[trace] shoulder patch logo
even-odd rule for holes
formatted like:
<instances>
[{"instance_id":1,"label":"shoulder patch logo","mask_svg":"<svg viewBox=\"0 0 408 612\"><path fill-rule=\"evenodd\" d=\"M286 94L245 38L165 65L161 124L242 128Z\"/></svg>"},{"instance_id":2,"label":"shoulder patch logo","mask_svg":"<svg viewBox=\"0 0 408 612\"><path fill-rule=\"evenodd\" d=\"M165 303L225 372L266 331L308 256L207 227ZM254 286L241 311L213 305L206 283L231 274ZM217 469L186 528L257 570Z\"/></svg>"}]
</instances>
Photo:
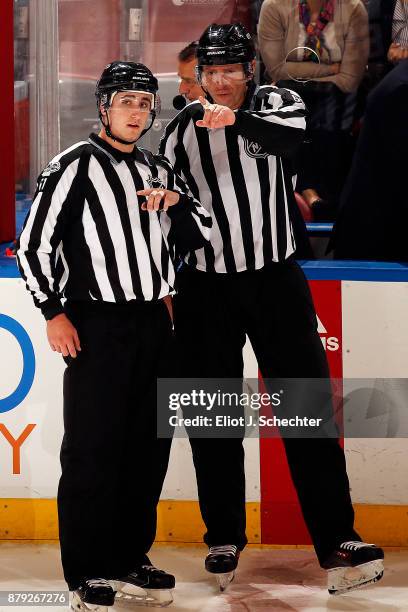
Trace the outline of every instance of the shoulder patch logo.
<instances>
[{"instance_id":1,"label":"shoulder patch logo","mask_svg":"<svg viewBox=\"0 0 408 612\"><path fill-rule=\"evenodd\" d=\"M149 175L146 180L146 181L151 189L152 188L165 189L166 187L164 183L157 177L155 178L150 175Z\"/></svg>"},{"instance_id":2,"label":"shoulder patch logo","mask_svg":"<svg viewBox=\"0 0 408 612\"><path fill-rule=\"evenodd\" d=\"M291 95L294 101L298 103L302 103L303 102L301 97L295 92L292 90L290 90Z\"/></svg>"},{"instance_id":3,"label":"shoulder patch logo","mask_svg":"<svg viewBox=\"0 0 408 612\"><path fill-rule=\"evenodd\" d=\"M47 167L43 170L42 175L42 177L48 177L52 173L58 172L61 168L61 164L57 161L58 162L50 162Z\"/></svg>"},{"instance_id":4,"label":"shoulder patch logo","mask_svg":"<svg viewBox=\"0 0 408 612\"><path fill-rule=\"evenodd\" d=\"M265 158L269 156L269 153L265 152L262 148L262 147L259 143L243 138L244 144L244 148L247 155L253 158Z\"/></svg>"}]
</instances>

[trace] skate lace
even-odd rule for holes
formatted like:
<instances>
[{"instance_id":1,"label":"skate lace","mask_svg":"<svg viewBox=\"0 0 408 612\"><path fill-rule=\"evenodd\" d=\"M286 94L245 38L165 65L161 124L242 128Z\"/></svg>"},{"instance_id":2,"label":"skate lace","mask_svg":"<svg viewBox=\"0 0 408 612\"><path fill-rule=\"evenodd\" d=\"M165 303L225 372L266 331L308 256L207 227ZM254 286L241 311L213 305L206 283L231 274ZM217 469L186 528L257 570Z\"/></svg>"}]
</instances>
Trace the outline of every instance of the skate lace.
<instances>
[{"instance_id":1,"label":"skate lace","mask_svg":"<svg viewBox=\"0 0 408 612\"><path fill-rule=\"evenodd\" d=\"M237 546L233 545L223 545L219 546L214 546L210 547L209 551L209 555L228 554L236 555L238 549Z\"/></svg>"},{"instance_id":2,"label":"skate lace","mask_svg":"<svg viewBox=\"0 0 408 612\"><path fill-rule=\"evenodd\" d=\"M152 565L143 565L142 568L148 572L159 572L163 570L160 570L154 566Z\"/></svg>"},{"instance_id":3,"label":"skate lace","mask_svg":"<svg viewBox=\"0 0 408 612\"><path fill-rule=\"evenodd\" d=\"M102 578L95 578L93 579L89 579L85 580L85 582L88 586L92 587L101 588L110 588L111 586L107 580Z\"/></svg>"},{"instance_id":4,"label":"skate lace","mask_svg":"<svg viewBox=\"0 0 408 612\"><path fill-rule=\"evenodd\" d=\"M151 573L155 572L159 572L162 570L158 570L155 566L151 565L144 565L139 569L142 569L147 572ZM136 570L129 573L128 576L131 577L138 579L140 578L140 570L138 571Z\"/></svg>"},{"instance_id":5,"label":"skate lace","mask_svg":"<svg viewBox=\"0 0 408 612\"><path fill-rule=\"evenodd\" d=\"M367 547L374 546L374 544L369 544L364 542L356 541L349 541L347 542L343 542L340 546L341 549L350 550L357 550L361 548Z\"/></svg>"}]
</instances>

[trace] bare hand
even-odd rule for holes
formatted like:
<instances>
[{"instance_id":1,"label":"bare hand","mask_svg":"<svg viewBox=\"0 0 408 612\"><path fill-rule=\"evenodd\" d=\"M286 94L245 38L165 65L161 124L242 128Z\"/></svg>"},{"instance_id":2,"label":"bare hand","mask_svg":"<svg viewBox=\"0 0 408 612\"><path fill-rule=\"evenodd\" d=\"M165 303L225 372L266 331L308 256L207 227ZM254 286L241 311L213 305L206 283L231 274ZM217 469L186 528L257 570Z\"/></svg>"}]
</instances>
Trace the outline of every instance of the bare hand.
<instances>
[{"instance_id":1,"label":"bare hand","mask_svg":"<svg viewBox=\"0 0 408 612\"><path fill-rule=\"evenodd\" d=\"M47 322L47 337L52 350L61 353L65 358L69 355L74 358L77 357L77 351L81 351L80 341L77 332L75 328L65 314L62 313Z\"/></svg>"},{"instance_id":2,"label":"bare hand","mask_svg":"<svg viewBox=\"0 0 408 612\"><path fill-rule=\"evenodd\" d=\"M221 128L235 124L236 118L234 111L228 107L222 105L209 103L204 97L200 96L199 100L205 110L203 119L195 122L198 127L203 127L212 129Z\"/></svg>"},{"instance_id":3,"label":"bare hand","mask_svg":"<svg viewBox=\"0 0 408 612\"><path fill-rule=\"evenodd\" d=\"M333 73L335 75L339 73L341 64L339 63L333 63L332 65L331 63L332 75Z\"/></svg>"},{"instance_id":4,"label":"bare hand","mask_svg":"<svg viewBox=\"0 0 408 612\"><path fill-rule=\"evenodd\" d=\"M389 48L387 56L388 60L393 63L397 63L402 60L408 58L408 48L402 48L399 43L392 43Z\"/></svg>"},{"instance_id":5,"label":"bare hand","mask_svg":"<svg viewBox=\"0 0 408 612\"><path fill-rule=\"evenodd\" d=\"M394 64L397 60L397 54L401 46L397 43L391 43L387 55L388 60Z\"/></svg>"},{"instance_id":6,"label":"bare hand","mask_svg":"<svg viewBox=\"0 0 408 612\"><path fill-rule=\"evenodd\" d=\"M169 190L155 188L157 189L149 189L137 191L137 195L142 195L147 196L146 201L142 203L141 208L143 210L151 212L160 210L167 211L169 207L178 203L180 198L180 193Z\"/></svg>"}]
</instances>

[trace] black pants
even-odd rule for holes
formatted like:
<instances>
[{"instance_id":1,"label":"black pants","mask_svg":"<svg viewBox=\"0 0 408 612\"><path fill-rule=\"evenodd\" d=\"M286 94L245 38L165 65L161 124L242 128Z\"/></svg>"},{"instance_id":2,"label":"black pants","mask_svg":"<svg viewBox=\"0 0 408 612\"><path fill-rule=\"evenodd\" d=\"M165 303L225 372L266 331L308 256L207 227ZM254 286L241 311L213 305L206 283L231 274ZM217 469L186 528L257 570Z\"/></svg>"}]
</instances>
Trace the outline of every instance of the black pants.
<instances>
[{"instance_id":1,"label":"black pants","mask_svg":"<svg viewBox=\"0 0 408 612\"><path fill-rule=\"evenodd\" d=\"M251 342L264 378L328 378L329 374L325 353L317 331L316 316L308 284L301 269L294 260L281 264L273 264L259 271L233 274L213 274L185 269L179 273L179 292L175 300L175 328L183 375L187 377L243 377L243 350L246 333ZM291 474L298 494L303 513L320 562L324 561L335 546L343 541L360 539L353 527L354 515L350 497L344 454L336 438L303 439L285 438L284 442ZM245 485L243 445L240 439L190 439L196 472L201 512L207 529L204 539L209 546L220 544L233 543L242 549L247 541L245 534Z\"/></svg>"},{"instance_id":2,"label":"black pants","mask_svg":"<svg viewBox=\"0 0 408 612\"><path fill-rule=\"evenodd\" d=\"M155 537L156 525L156 509L167 468L171 440L156 438L156 377L173 375L168 366L175 357L171 354L172 334L171 324L166 305L161 301L124 305L97 303L86 304L74 303L66 304L66 312L78 331L82 349L77 359L67 358L69 364L64 375L64 436L61 451L62 474L59 485L58 502L61 553L65 578L71 590L76 588L82 577L119 577L144 562Z\"/></svg>"}]
</instances>

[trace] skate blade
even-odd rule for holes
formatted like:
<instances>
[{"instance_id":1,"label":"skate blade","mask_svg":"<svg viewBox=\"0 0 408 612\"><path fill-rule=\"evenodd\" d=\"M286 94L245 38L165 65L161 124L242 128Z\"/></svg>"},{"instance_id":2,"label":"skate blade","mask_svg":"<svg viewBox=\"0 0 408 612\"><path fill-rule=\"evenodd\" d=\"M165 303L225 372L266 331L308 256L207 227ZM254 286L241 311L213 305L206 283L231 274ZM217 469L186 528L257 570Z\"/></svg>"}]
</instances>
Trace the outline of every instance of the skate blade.
<instances>
[{"instance_id":1,"label":"skate blade","mask_svg":"<svg viewBox=\"0 0 408 612\"><path fill-rule=\"evenodd\" d=\"M137 605L151 607L165 607L171 604L173 601L172 591L168 589L144 589L128 583L115 581L114 584L114 588L117 592L116 593L115 600L132 603L132 604Z\"/></svg>"},{"instance_id":2,"label":"skate blade","mask_svg":"<svg viewBox=\"0 0 408 612\"><path fill-rule=\"evenodd\" d=\"M328 570L328 590L331 595L338 595L359 589L379 581L383 577L384 569L383 559L379 559L354 567L345 567Z\"/></svg>"},{"instance_id":3,"label":"skate blade","mask_svg":"<svg viewBox=\"0 0 408 612\"><path fill-rule=\"evenodd\" d=\"M76 592L73 592L70 606L73 611L78 612L108 612L109 608L108 606L83 602L80 597Z\"/></svg>"},{"instance_id":4,"label":"skate blade","mask_svg":"<svg viewBox=\"0 0 408 612\"><path fill-rule=\"evenodd\" d=\"M233 580L235 575L235 571L220 574L216 574L216 578L221 592L224 592L228 586Z\"/></svg>"}]
</instances>

